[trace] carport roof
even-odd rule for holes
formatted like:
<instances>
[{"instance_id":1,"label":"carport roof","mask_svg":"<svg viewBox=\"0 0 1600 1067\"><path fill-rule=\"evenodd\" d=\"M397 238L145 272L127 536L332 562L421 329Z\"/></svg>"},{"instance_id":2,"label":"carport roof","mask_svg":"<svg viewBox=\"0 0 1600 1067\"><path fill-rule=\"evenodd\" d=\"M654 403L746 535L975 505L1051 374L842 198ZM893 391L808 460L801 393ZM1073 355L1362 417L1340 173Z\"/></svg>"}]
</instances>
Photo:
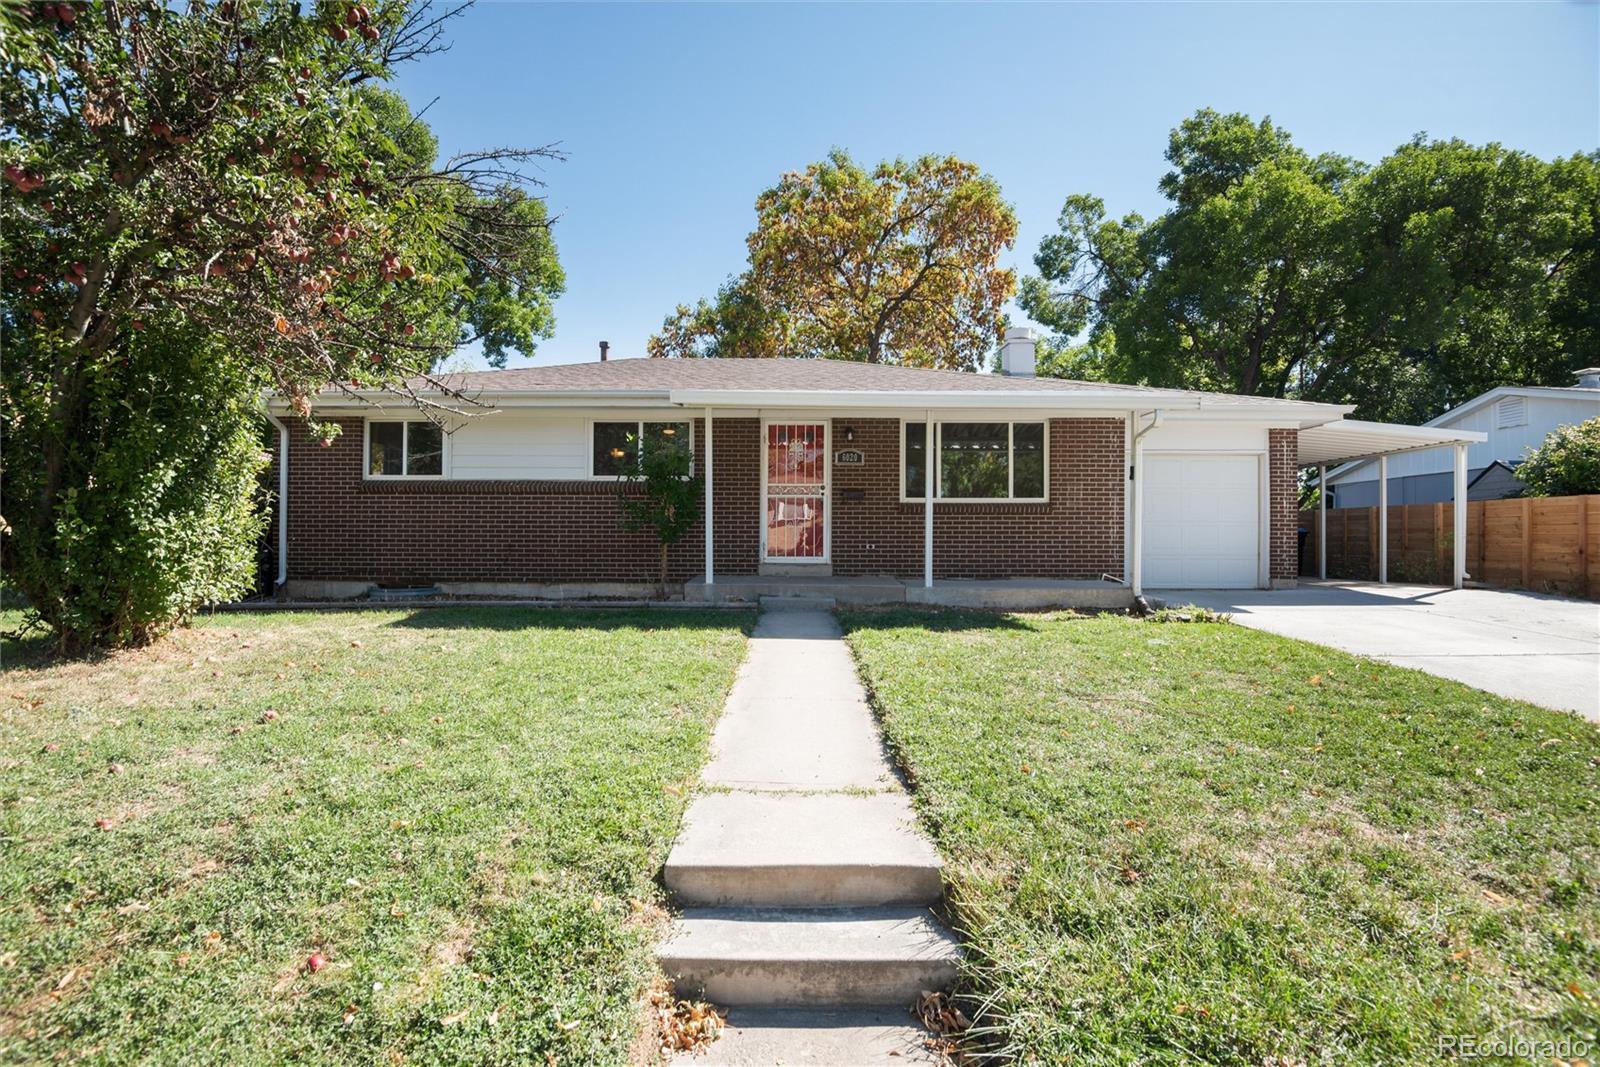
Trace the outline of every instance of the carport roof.
<instances>
[{"instance_id":1,"label":"carport roof","mask_svg":"<svg viewBox=\"0 0 1600 1067\"><path fill-rule=\"evenodd\" d=\"M1327 466L1386 455L1485 441L1488 436L1483 432L1428 426L1412 426L1341 419L1301 430L1298 435L1298 462L1300 466Z\"/></svg>"}]
</instances>

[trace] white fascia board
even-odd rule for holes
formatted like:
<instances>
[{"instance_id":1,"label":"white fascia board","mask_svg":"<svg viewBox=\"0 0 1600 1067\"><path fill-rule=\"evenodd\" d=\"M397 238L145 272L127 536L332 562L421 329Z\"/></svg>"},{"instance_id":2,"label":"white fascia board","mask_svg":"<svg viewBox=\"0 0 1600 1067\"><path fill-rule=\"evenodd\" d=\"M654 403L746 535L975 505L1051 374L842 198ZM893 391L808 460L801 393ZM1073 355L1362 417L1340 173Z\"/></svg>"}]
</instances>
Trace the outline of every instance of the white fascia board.
<instances>
[{"instance_id":1,"label":"white fascia board","mask_svg":"<svg viewBox=\"0 0 1600 1067\"><path fill-rule=\"evenodd\" d=\"M1198 397L1154 397L1135 393L1104 391L1025 392L936 390L919 392L788 390L755 391L749 390L673 390L670 394L672 404L690 407L780 408L785 409L830 409L933 410L945 411L975 409L1117 411L1147 410L1156 408L1200 410Z\"/></svg>"},{"instance_id":2,"label":"white fascia board","mask_svg":"<svg viewBox=\"0 0 1600 1067\"><path fill-rule=\"evenodd\" d=\"M431 403L443 408L479 414L485 409L524 408L667 408L672 406L665 390L608 390L583 392L567 391L538 393L497 391L489 392L462 392L460 396L431 391L420 391ZM313 399L313 410L318 413L354 413L414 406L401 394L384 391L362 391L354 395L344 394ZM290 411L287 401L277 395L267 401L269 409L275 412Z\"/></svg>"}]
</instances>

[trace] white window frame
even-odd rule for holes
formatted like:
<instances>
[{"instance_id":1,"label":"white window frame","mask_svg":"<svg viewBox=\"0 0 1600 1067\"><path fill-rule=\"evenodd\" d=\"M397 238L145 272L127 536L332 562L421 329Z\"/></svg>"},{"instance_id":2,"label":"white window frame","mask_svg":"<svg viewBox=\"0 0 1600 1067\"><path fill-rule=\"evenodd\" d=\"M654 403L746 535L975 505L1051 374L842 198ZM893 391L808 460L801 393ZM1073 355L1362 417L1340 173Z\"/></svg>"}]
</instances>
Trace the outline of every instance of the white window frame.
<instances>
[{"instance_id":1,"label":"white window frame","mask_svg":"<svg viewBox=\"0 0 1600 1067\"><path fill-rule=\"evenodd\" d=\"M363 418L363 440L362 467L364 480L381 481L427 481L442 480L450 477L451 463L451 434L441 427L441 472L437 474L411 474L407 472L409 465L408 445L410 424L432 422L425 418L380 418ZM404 426L401 449L402 474L375 474L371 473L370 450L370 431L374 423L390 424L398 423Z\"/></svg>"},{"instance_id":2,"label":"white window frame","mask_svg":"<svg viewBox=\"0 0 1600 1067\"><path fill-rule=\"evenodd\" d=\"M1051 458L1051 420L1027 418L962 418L958 419L935 419L934 424L934 477L935 503L972 504L1040 504L1049 502ZM1006 423L1008 439L1008 497L947 497L939 495L942 479L942 428L946 423L958 425L986 423ZM1037 497L1015 497L1014 429L1017 424L1043 424L1044 471L1043 475L1044 495ZM926 419L902 417L900 421L897 474L901 503L916 504L923 503L925 498L908 496L905 487L906 425L910 423L925 423Z\"/></svg>"},{"instance_id":3,"label":"white window frame","mask_svg":"<svg viewBox=\"0 0 1600 1067\"><path fill-rule=\"evenodd\" d=\"M585 421L585 446L588 468L588 476L590 480L605 481L621 481L625 476L596 473L595 468L595 459L593 438L596 423L622 423L633 422L638 426L637 432L641 447L641 457L644 438L644 426L651 424L671 424L686 423L689 429L690 477L694 476L695 468L694 456L695 444L695 421L692 417L684 418L655 418L633 419L610 417L595 417Z\"/></svg>"}]
</instances>

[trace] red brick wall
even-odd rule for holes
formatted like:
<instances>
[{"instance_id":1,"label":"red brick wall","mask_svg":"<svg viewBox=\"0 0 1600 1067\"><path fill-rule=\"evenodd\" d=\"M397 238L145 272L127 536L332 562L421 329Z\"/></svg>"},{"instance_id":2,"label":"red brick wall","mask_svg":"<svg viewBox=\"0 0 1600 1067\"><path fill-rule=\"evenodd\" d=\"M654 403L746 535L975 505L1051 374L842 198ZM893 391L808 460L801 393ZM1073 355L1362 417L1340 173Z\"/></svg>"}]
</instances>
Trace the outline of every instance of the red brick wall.
<instances>
[{"instance_id":1,"label":"red brick wall","mask_svg":"<svg viewBox=\"0 0 1600 1067\"><path fill-rule=\"evenodd\" d=\"M363 432L360 418L338 420L344 431L327 449L316 444L299 425L291 423L289 546L290 580L349 580L396 584L443 582L651 582L657 577L658 550L651 534L621 532L616 483L580 481L368 481L362 477ZM717 420L714 455L716 464L717 566L726 573L755 573L759 480L757 419ZM703 539L699 523L669 554L669 577L678 582L703 571ZM703 448L702 427L696 422L697 448Z\"/></svg>"},{"instance_id":2,"label":"red brick wall","mask_svg":"<svg viewBox=\"0 0 1600 1067\"><path fill-rule=\"evenodd\" d=\"M1294 579L1298 576L1298 504L1297 429L1270 429L1268 461L1270 477L1270 576L1273 580Z\"/></svg>"},{"instance_id":3,"label":"red brick wall","mask_svg":"<svg viewBox=\"0 0 1600 1067\"><path fill-rule=\"evenodd\" d=\"M934 512L935 576L942 578L1096 578L1103 572L1122 575L1125 469L1123 419L1060 419L1050 421L1048 503L939 503ZM835 418L835 448L854 447L865 452L865 465L833 468L832 555L836 575L918 576L923 570L923 505L900 502L901 465L898 420ZM843 499L848 489L864 490L862 501ZM855 442L846 446L843 435L847 427L855 429Z\"/></svg>"},{"instance_id":4,"label":"red brick wall","mask_svg":"<svg viewBox=\"0 0 1600 1067\"><path fill-rule=\"evenodd\" d=\"M615 483L579 481L367 481L362 476L362 420L342 419L343 434L324 449L291 421L289 560L290 580L369 581L390 584L445 582L650 582L656 578L658 555L651 535L621 533ZM935 511L936 574L941 577L1033 577L1088 578L1123 572L1124 424L1120 419L1052 420L1048 504L940 504ZM840 419L833 422L838 450L845 427L853 427L867 463L860 467L835 467L832 539L834 573L842 575L921 575L922 505L899 502L900 455L897 420ZM761 448L759 420L726 418L714 422L716 564L719 575L753 574L758 570ZM703 534L699 523L669 557L671 580L682 581L703 571ZM703 462L703 423L696 421L696 456ZM864 500L844 501L845 489L864 489Z\"/></svg>"}]
</instances>

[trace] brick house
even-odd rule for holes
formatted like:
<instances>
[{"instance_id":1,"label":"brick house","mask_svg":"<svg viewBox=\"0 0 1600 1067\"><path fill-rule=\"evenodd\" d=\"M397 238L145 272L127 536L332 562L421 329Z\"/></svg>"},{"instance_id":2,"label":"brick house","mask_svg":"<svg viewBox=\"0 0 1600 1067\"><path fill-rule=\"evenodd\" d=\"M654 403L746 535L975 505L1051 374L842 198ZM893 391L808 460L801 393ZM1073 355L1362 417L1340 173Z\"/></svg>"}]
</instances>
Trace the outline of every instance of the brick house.
<instances>
[{"instance_id":1,"label":"brick house","mask_svg":"<svg viewBox=\"0 0 1600 1067\"><path fill-rule=\"evenodd\" d=\"M618 360L449 375L440 401L461 411L436 421L391 397L327 393L316 403L317 418L337 421L343 432L324 448L275 399L267 407L280 438L273 476L278 495L272 530L278 588L292 596L358 596L377 586L438 586L449 593L537 597L641 595L654 589L660 556L651 536L620 531L619 474L645 449L688 443L704 481L704 517L669 556L670 579L693 598L735 595L764 579L819 579L908 591L903 598L962 582L1031 582L1041 589L1110 589L1129 597L1143 588L1269 587L1296 581L1298 470L1340 452L1332 445L1307 460L1304 439L1349 425L1344 406L1033 377L1032 332L1013 330L1002 351L1002 374L981 374L822 360Z\"/></svg>"}]
</instances>

